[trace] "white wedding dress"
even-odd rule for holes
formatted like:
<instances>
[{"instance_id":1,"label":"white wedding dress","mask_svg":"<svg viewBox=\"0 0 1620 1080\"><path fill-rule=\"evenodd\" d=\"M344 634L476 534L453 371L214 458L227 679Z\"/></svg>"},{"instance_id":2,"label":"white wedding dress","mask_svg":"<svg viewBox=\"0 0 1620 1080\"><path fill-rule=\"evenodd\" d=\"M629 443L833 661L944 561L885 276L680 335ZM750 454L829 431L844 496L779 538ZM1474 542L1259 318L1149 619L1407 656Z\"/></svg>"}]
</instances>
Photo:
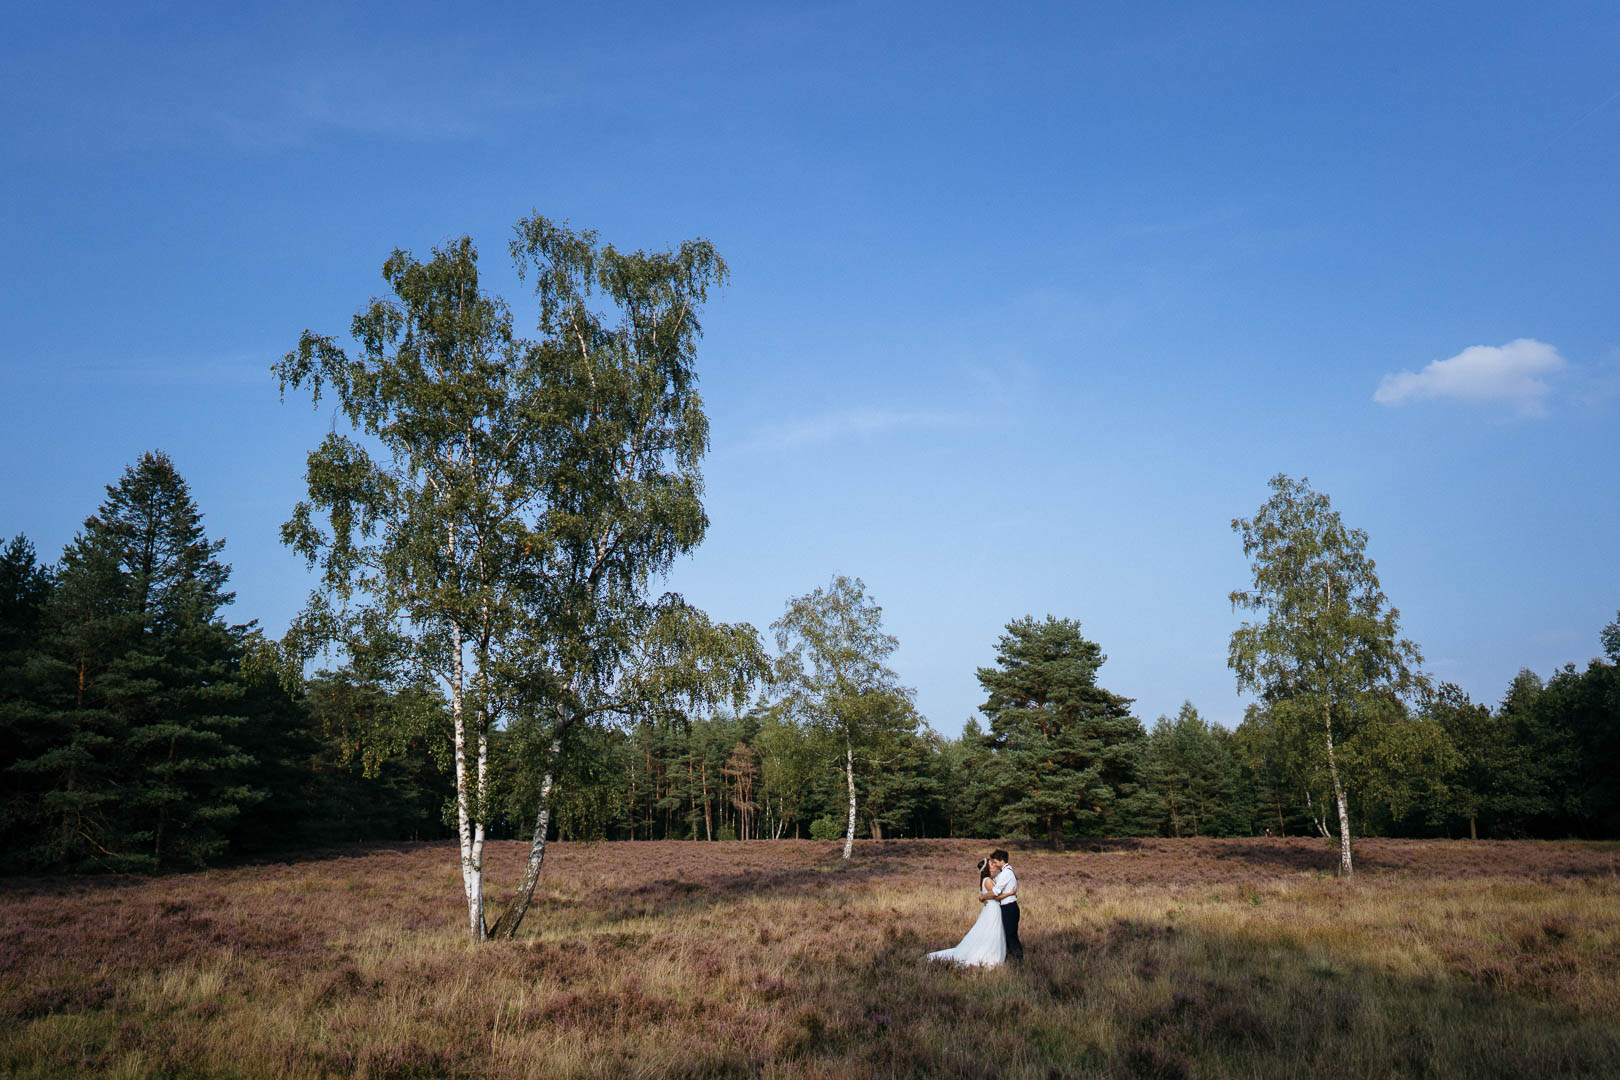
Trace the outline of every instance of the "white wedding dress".
<instances>
[{"instance_id":1,"label":"white wedding dress","mask_svg":"<svg viewBox=\"0 0 1620 1080\"><path fill-rule=\"evenodd\" d=\"M981 912L977 920L958 945L953 948L929 953L927 959L953 962L969 966L992 967L1003 963L1007 951L999 902L981 902ZM981 896L985 891L987 880L981 883Z\"/></svg>"}]
</instances>

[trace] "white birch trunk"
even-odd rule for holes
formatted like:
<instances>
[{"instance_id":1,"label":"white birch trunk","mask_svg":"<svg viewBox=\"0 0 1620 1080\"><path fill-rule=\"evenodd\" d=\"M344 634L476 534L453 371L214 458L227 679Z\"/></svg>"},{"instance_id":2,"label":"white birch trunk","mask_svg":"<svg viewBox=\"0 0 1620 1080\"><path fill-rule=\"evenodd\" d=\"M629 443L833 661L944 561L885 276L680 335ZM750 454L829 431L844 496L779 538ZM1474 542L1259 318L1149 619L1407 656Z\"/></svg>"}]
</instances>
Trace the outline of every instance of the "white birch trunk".
<instances>
[{"instance_id":1,"label":"white birch trunk","mask_svg":"<svg viewBox=\"0 0 1620 1080\"><path fill-rule=\"evenodd\" d=\"M558 735L552 740L542 782L535 827L522 881L491 929L491 937L509 939L515 937L518 928L530 904L540 876L546 849L550 818L550 798L560 757L561 739Z\"/></svg>"},{"instance_id":2,"label":"white birch trunk","mask_svg":"<svg viewBox=\"0 0 1620 1080\"><path fill-rule=\"evenodd\" d=\"M470 940L475 943L484 939L481 856L483 831L481 822L474 826L471 783L468 775L466 718L464 710L463 689L464 675L460 628L455 626L452 630L452 664L451 697L455 759L458 837L460 845L464 895L467 902ZM480 737L480 758L484 756Z\"/></svg>"},{"instance_id":3,"label":"white birch trunk","mask_svg":"<svg viewBox=\"0 0 1620 1080\"><path fill-rule=\"evenodd\" d=\"M486 836L486 824L484 820L487 814L489 749L488 726L480 710L477 738L477 771L476 788L478 812L475 817L472 844L472 852L477 875L476 888L476 913L470 917L482 938L487 938L487 925L484 918L484 896L482 866L482 857Z\"/></svg>"},{"instance_id":4,"label":"white birch trunk","mask_svg":"<svg viewBox=\"0 0 1620 1080\"><path fill-rule=\"evenodd\" d=\"M1307 784L1304 789L1304 796L1309 816L1323 838L1332 839L1333 835L1327 827L1325 818L1318 813L1315 806L1314 799L1310 786Z\"/></svg>"},{"instance_id":5,"label":"white birch trunk","mask_svg":"<svg viewBox=\"0 0 1620 1080\"><path fill-rule=\"evenodd\" d=\"M1324 717L1326 729L1326 742L1327 758L1336 801L1339 821L1340 871L1343 876L1353 876L1352 854L1346 796L1337 771L1331 725L1331 712L1329 706L1324 706Z\"/></svg>"},{"instance_id":6,"label":"white birch trunk","mask_svg":"<svg viewBox=\"0 0 1620 1080\"><path fill-rule=\"evenodd\" d=\"M851 858L856 825L856 815L857 811L852 746L846 733L846 775L848 788L849 804L846 835L842 858L847 861Z\"/></svg>"}]
</instances>

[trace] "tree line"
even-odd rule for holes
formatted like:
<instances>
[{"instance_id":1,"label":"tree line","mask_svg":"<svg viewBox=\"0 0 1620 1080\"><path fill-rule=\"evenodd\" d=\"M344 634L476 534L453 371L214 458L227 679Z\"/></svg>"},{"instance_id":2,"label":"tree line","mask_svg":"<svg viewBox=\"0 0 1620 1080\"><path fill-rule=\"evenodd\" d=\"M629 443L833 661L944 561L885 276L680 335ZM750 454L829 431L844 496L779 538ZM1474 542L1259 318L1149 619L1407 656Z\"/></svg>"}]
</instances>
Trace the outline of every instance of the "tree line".
<instances>
[{"instance_id":1,"label":"tree line","mask_svg":"<svg viewBox=\"0 0 1620 1080\"><path fill-rule=\"evenodd\" d=\"M1014 617L977 674L986 701L955 739L931 729L888 662L897 644L861 580L842 576L787 602L767 645L752 625L718 622L656 584L705 534L700 463L709 439L695 368L701 306L728 271L706 240L659 252L625 252L535 214L517 223L508 250L535 295L533 334L520 333L508 303L481 290L472 241L449 242L424 261L398 250L382 266L392 296L371 300L352 320L349 345L309 330L272 370L282 389L334 398L345 419L306 458L308 497L294 507L281 538L316 574L309 600L280 639L227 619L229 570L174 462L154 451L128 467L56 562L46 565L20 535L0 552L0 739L6 865L28 870L157 870L339 841L455 837L471 939L515 934L553 839L843 838L846 859L859 836L1024 836L1059 847L1090 836L1317 834L1337 841L1348 873L1352 835L1620 835L1614 774L1620 713L1620 617L1601 632L1607 658L1542 679L1524 671L1494 709L1429 679L1382 591L1365 542L1307 482L1278 477L1258 515L1234 521L1254 577L1231 601L1252 619L1232 634L1229 660L1239 685L1258 699L1234 731L1205 721L1191 703L1147 727L1099 678L1106 656L1072 618ZM523 881L486 919L482 854L488 838L519 836L530 844Z\"/></svg>"},{"instance_id":2,"label":"tree line","mask_svg":"<svg viewBox=\"0 0 1620 1080\"><path fill-rule=\"evenodd\" d=\"M881 610L858 579L842 578L789 602L746 708L698 707L674 698L629 720L573 730L553 785L549 835L580 840L979 837L1025 836L1058 846L1096 836L1340 835L1336 795L1309 718L1287 697L1254 703L1234 731L1204 720L1191 703L1145 727L1098 678L1105 656L1072 619L1022 617L1006 625L991 663L977 671L987 701L954 739L920 719L885 660L897 643L882 631ZM0 743L8 786L3 808L6 865L28 870L129 871L205 865L223 858L352 841L443 838L454 834L453 735L447 702L428 687L389 688L350 669L306 679L294 694L252 663L253 625L226 623L228 569L173 461L151 452L127 469L54 565L43 565L23 535L0 548ZM1620 615L1599 634L1608 656L1543 677L1521 670L1494 709L1443 683L1410 709L1391 697L1343 729L1335 750L1355 834L1490 837L1619 835ZM518 728L495 729L488 836L518 837L534 795Z\"/></svg>"}]
</instances>

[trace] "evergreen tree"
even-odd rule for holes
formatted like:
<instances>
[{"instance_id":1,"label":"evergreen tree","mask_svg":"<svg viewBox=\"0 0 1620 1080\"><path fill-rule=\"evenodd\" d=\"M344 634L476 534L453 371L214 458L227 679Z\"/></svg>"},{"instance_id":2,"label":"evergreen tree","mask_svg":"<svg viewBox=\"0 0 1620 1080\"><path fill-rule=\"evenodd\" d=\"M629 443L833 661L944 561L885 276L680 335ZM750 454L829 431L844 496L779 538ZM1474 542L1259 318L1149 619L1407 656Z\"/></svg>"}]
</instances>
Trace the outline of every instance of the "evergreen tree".
<instances>
[{"instance_id":1,"label":"evergreen tree","mask_svg":"<svg viewBox=\"0 0 1620 1080\"><path fill-rule=\"evenodd\" d=\"M34 545L21 533L0 549L0 770L5 772L4 796L0 798L0 851L12 865L20 861L35 837L36 815L41 793L37 775L14 767L37 758L49 747L53 726L42 681L48 662L40 651L40 639L53 584L49 570L37 562Z\"/></svg>"},{"instance_id":2,"label":"evergreen tree","mask_svg":"<svg viewBox=\"0 0 1620 1080\"><path fill-rule=\"evenodd\" d=\"M1617 612L1616 618L1605 626L1600 632L1600 639L1610 662L1620 665L1620 612Z\"/></svg>"},{"instance_id":3,"label":"evergreen tree","mask_svg":"<svg viewBox=\"0 0 1620 1080\"><path fill-rule=\"evenodd\" d=\"M1097 672L1106 659L1097 644L1082 637L1078 622L1047 616L1043 622L1030 615L1009 623L997 646L996 668L978 668L977 677L990 698L981 708L989 720L991 743L995 750L990 779L1000 806L996 821L1004 828L1043 832L1052 846L1062 849L1066 824L1085 834L1118 827L1130 816L1138 787L1135 774L1137 752L1144 734L1140 723L1130 712L1131 701L1097 686Z\"/></svg>"},{"instance_id":4,"label":"evergreen tree","mask_svg":"<svg viewBox=\"0 0 1620 1080\"><path fill-rule=\"evenodd\" d=\"M190 491L167 455L147 452L107 491L107 499L64 552L47 618L47 647L54 661L53 745L15 768L33 775L43 788L34 862L135 870L202 864L224 852L235 817L263 794L245 780L252 761L232 740L243 719L238 669L246 627L226 625L217 614L234 596L225 590L230 568L217 559L224 541L208 541Z\"/></svg>"},{"instance_id":5,"label":"evergreen tree","mask_svg":"<svg viewBox=\"0 0 1620 1080\"><path fill-rule=\"evenodd\" d=\"M1428 715L1445 731L1456 754L1455 768L1450 778L1451 815L1466 820L1470 839L1478 839L1483 821L1487 833L1499 837L1522 821L1528 808L1524 791L1525 769L1521 748L1515 743L1510 723L1484 705L1473 703L1465 692L1451 683L1442 683L1427 708Z\"/></svg>"},{"instance_id":6,"label":"evergreen tree","mask_svg":"<svg viewBox=\"0 0 1620 1080\"><path fill-rule=\"evenodd\" d=\"M1512 692L1503 710L1513 716L1516 736L1523 749L1532 804L1538 812L1532 826L1541 836L1620 836L1620 784L1616 783L1616 763L1620 761L1620 665L1594 659L1583 673L1569 663L1553 674L1539 690L1520 703Z\"/></svg>"},{"instance_id":7,"label":"evergreen tree","mask_svg":"<svg viewBox=\"0 0 1620 1080\"><path fill-rule=\"evenodd\" d=\"M995 808L992 801L990 768L992 754L986 734L976 719L969 717L965 722L961 736L941 746L942 798L947 834L954 837L992 837L996 835Z\"/></svg>"},{"instance_id":8,"label":"evergreen tree","mask_svg":"<svg viewBox=\"0 0 1620 1080\"><path fill-rule=\"evenodd\" d=\"M1251 825L1244 808L1240 770L1224 735L1203 720L1190 702L1184 702L1174 720L1161 716L1144 744L1141 773L1144 789L1145 822L1151 829L1174 837L1229 835L1249 832Z\"/></svg>"},{"instance_id":9,"label":"evergreen tree","mask_svg":"<svg viewBox=\"0 0 1620 1080\"><path fill-rule=\"evenodd\" d=\"M243 703L247 719L235 738L255 760L254 781L266 792L265 799L244 810L231 834L232 852L261 853L370 841L439 839L450 835L443 813L453 794L446 755L434 752L449 744L443 733L449 722L433 695L411 690L395 693L346 671L316 675L295 699L274 680L249 681Z\"/></svg>"},{"instance_id":10,"label":"evergreen tree","mask_svg":"<svg viewBox=\"0 0 1620 1080\"><path fill-rule=\"evenodd\" d=\"M1262 704L1250 704L1245 711L1245 717L1232 734L1230 745L1246 783L1257 828L1271 830L1279 836L1308 829L1310 823L1300 796L1308 783L1303 766L1304 755L1290 744L1290 737L1299 733L1279 722L1271 709Z\"/></svg>"},{"instance_id":11,"label":"evergreen tree","mask_svg":"<svg viewBox=\"0 0 1620 1080\"><path fill-rule=\"evenodd\" d=\"M927 737L933 733L925 728L925 735L906 730L896 731L880 743L869 747L866 756L864 805L872 838L919 836L924 823L932 817L942 794L934 767L933 742Z\"/></svg>"}]
</instances>

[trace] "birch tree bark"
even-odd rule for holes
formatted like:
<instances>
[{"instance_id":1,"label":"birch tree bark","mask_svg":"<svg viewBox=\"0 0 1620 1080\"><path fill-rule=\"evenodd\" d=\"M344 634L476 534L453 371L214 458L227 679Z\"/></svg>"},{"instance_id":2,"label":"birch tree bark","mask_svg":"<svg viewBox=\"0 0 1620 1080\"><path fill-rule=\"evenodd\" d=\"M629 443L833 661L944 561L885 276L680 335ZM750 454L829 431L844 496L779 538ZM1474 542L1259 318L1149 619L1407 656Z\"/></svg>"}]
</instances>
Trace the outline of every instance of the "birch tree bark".
<instances>
[{"instance_id":1,"label":"birch tree bark","mask_svg":"<svg viewBox=\"0 0 1620 1080\"><path fill-rule=\"evenodd\" d=\"M842 857L846 860L851 859L856 824L857 808L857 800L854 773L854 760L852 743L846 737L845 746L845 760L848 795L848 816L846 834Z\"/></svg>"},{"instance_id":2,"label":"birch tree bark","mask_svg":"<svg viewBox=\"0 0 1620 1080\"><path fill-rule=\"evenodd\" d=\"M541 786L535 826L522 880L491 930L490 937L509 940L515 937L518 927L527 912L540 877L545 854L551 816L551 800L556 768L561 756L561 738L558 734L551 742Z\"/></svg>"},{"instance_id":3,"label":"birch tree bark","mask_svg":"<svg viewBox=\"0 0 1620 1080\"><path fill-rule=\"evenodd\" d=\"M1331 706L1324 704L1323 711L1326 757L1334 794L1339 823L1340 873L1346 877L1353 874L1350 826L1345 791L1340 778L1334 747Z\"/></svg>"}]
</instances>

